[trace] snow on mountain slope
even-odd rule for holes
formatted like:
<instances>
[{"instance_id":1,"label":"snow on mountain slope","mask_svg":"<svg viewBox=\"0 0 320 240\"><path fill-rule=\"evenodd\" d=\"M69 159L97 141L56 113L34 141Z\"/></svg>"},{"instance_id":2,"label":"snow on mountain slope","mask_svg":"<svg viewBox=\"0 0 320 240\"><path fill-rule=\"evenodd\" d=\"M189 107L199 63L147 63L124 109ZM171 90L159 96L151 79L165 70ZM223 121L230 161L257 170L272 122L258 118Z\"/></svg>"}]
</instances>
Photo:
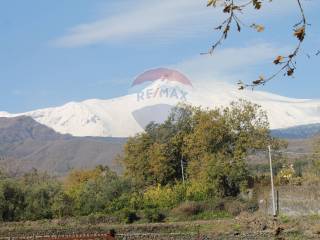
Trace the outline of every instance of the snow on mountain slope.
<instances>
[{"instance_id":1,"label":"snow on mountain slope","mask_svg":"<svg viewBox=\"0 0 320 240\"><path fill-rule=\"evenodd\" d=\"M68 133L75 136L97 136L128 137L142 131L146 123L151 121L162 122L167 116L171 107L180 102L184 102L198 106L209 107L215 107L226 106L232 101L242 98L256 103L262 106L268 113L270 123L272 129L290 127L305 124L320 123L320 101L304 99L294 99L280 96L266 92L254 91L240 91L234 86L222 83L218 83L214 84L210 87L203 88L164 79L159 79L148 84L144 84L140 89L135 86L133 92L122 97L106 100L93 99L80 102L71 102L59 107L49 108L18 114L9 114L5 112L0 112L0 117L10 117L24 115L29 116L41 123L48 126L61 133Z\"/></svg>"},{"instance_id":2,"label":"snow on mountain slope","mask_svg":"<svg viewBox=\"0 0 320 240\"><path fill-rule=\"evenodd\" d=\"M11 114L7 112L1 111L0 112L0 117L10 117Z\"/></svg>"},{"instance_id":3,"label":"snow on mountain slope","mask_svg":"<svg viewBox=\"0 0 320 240\"><path fill-rule=\"evenodd\" d=\"M246 91L238 91L235 87L222 84L210 92L210 88L201 91L201 93L204 97L203 102L207 103L199 105L211 107L214 105L220 105L224 106L228 105L231 101L242 98L261 105L263 109L267 111L270 123L272 129L283 128L312 123L320 123L320 100L298 99L289 98L265 92L245 90ZM209 98L212 102L207 102Z\"/></svg>"}]
</instances>

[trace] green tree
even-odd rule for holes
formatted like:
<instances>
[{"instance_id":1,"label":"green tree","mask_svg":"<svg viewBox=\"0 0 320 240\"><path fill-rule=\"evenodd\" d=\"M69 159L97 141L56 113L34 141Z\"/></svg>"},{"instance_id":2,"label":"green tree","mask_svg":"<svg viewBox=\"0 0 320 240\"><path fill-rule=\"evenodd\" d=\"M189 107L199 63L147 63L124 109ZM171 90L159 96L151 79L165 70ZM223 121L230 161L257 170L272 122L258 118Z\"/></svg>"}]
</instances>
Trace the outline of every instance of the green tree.
<instances>
[{"instance_id":1,"label":"green tree","mask_svg":"<svg viewBox=\"0 0 320 240\"><path fill-rule=\"evenodd\" d=\"M103 212L109 209L111 202L118 198L123 194L129 192L131 188L130 183L125 179L121 177L117 176L118 175L107 167L98 167L92 171L96 171L100 174L93 174L94 177L90 178L83 182L79 186L78 184L76 190L73 185L71 195L69 191L69 195L74 203L74 210L75 214L80 215L88 215L92 213L96 213Z\"/></svg>"},{"instance_id":2,"label":"green tree","mask_svg":"<svg viewBox=\"0 0 320 240\"><path fill-rule=\"evenodd\" d=\"M249 176L246 162L246 158L251 150L258 149L265 149L269 143L276 149L283 144L270 136L269 125L266 113L257 105L242 100L232 103L230 107L224 108L217 108L212 110L182 105L177 106L163 124L151 124L146 128L146 132L130 138L125 148L125 152L122 160L124 164L126 175L134 179L139 186L160 185L173 184L181 179L181 161L182 159L189 181L201 181L213 187L211 194L224 196L237 195Z\"/></svg>"},{"instance_id":3,"label":"green tree","mask_svg":"<svg viewBox=\"0 0 320 240\"><path fill-rule=\"evenodd\" d=\"M185 135L192 131L192 122L193 108L186 105L179 105L173 109L172 112L166 121L162 124L150 123L146 128L145 133L137 135L129 139L125 147L124 155L121 160L125 168L125 175L134 180L132 181L139 186L147 186L151 185L173 183L177 180L180 180L182 176L181 171L181 161L183 158L182 148Z\"/></svg>"},{"instance_id":4,"label":"green tree","mask_svg":"<svg viewBox=\"0 0 320 240\"><path fill-rule=\"evenodd\" d=\"M269 125L266 113L260 109L258 105L242 100L233 103L228 107L223 109L205 110L196 110L194 117L195 120L192 133L185 138L184 154L188 162L188 173L190 178L196 181L205 181L208 185L214 187L210 190L212 194L222 196L235 196L240 192L241 188L245 186L249 176L249 172L247 166L246 158L251 150L265 149L269 143L276 149L283 145L282 142L275 139L270 136Z\"/></svg>"},{"instance_id":5,"label":"green tree","mask_svg":"<svg viewBox=\"0 0 320 240\"><path fill-rule=\"evenodd\" d=\"M51 177L46 173L39 173L35 168L32 172L25 174L22 180L24 187L25 203L26 205L24 211L24 218L29 220L50 219L53 217L52 207L54 199L57 194L62 191L62 187L60 183L55 179Z\"/></svg>"},{"instance_id":6,"label":"green tree","mask_svg":"<svg viewBox=\"0 0 320 240\"><path fill-rule=\"evenodd\" d=\"M0 180L0 220L7 221L17 221L22 219L23 212L25 207L25 200L23 190L21 185L17 181L10 179Z\"/></svg>"},{"instance_id":7,"label":"green tree","mask_svg":"<svg viewBox=\"0 0 320 240\"><path fill-rule=\"evenodd\" d=\"M52 201L51 211L53 215L54 218L59 218L73 216L74 214L73 209L74 211L74 202L72 198L69 195L62 191L59 191L54 197Z\"/></svg>"},{"instance_id":8,"label":"green tree","mask_svg":"<svg viewBox=\"0 0 320 240\"><path fill-rule=\"evenodd\" d=\"M150 170L151 165L150 165L148 152L149 153L150 146L152 146L153 140L148 133L142 133L130 138L129 138L124 148L124 154L120 161L122 162L125 168L125 175L130 178L131 178L134 183L140 186L148 185L152 183L154 178L153 177Z\"/></svg>"},{"instance_id":9,"label":"green tree","mask_svg":"<svg viewBox=\"0 0 320 240\"><path fill-rule=\"evenodd\" d=\"M53 217L52 207L54 198L61 190L61 186L56 182L52 182L50 183L45 183L32 185L27 187L26 190L25 197L26 207L24 211L25 218L30 220L49 219Z\"/></svg>"}]
</instances>

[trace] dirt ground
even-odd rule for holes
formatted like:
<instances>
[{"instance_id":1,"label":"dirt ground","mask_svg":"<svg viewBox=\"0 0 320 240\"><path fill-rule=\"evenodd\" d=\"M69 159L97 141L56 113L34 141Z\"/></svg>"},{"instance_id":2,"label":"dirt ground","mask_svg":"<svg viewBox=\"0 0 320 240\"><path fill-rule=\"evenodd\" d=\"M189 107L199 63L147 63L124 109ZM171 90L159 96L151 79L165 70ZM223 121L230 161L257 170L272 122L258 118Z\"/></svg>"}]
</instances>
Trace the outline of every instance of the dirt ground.
<instances>
[{"instance_id":1,"label":"dirt ground","mask_svg":"<svg viewBox=\"0 0 320 240\"><path fill-rule=\"evenodd\" d=\"M5 239L17 237L37 236L82 233L100 233L107 232L111 229L117 230L117 239L135 240L142 239L146 240L153 239L167 240L172 239L182 240L201 239L301 239L320 239L320 216L296 217L291 217L281 216L275 219L270 217L266 217L260 213L253 214L243 213L236 217L231 219L227 219L203 221L185 222L163 223L143 224L113 225L104 223L88 225L70 224L65 224L63 220L59 220L36 222L12 223L0 223L0 239Z\"/></svg>"}]
</instances>

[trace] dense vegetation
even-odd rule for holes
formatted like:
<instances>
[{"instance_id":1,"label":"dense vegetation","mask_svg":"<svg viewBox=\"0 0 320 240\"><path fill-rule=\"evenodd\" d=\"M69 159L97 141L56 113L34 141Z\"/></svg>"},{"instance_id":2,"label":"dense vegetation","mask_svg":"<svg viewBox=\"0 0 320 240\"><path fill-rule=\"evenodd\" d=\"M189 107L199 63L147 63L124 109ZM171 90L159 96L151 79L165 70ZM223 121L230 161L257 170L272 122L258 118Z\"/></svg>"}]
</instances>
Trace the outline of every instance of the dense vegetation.
<instances>
[{"instance_id":1,"label":"dense vegetation","mask_svg":"<svg viewBox=\"0 0 320 240\"><path fill-rule=\"evenodd\" d=\"M239 208L244 207L252 210L256 209L255 201L231 203L238 209L232 211L226 207L228 201L232 201L251 185L253 177L245 159L252 150L265 149L269 144L276 148L282 146L282 142L271 137L266 114L256 105L243 101L232 103L230 107L211 110L182 105L175 108L167 120L162 124L151 123L146 127L146 131L129 139L125 147L123 155L118 157L119 161L123 163L124 173L121 177L107 167L99 166L91 170L73 170L69 175L62 179L51 177L47 174L34 171L21 177L11 177L4 174L0 174L0 220L9 221L32 220L94 215L100 214L116 217L122 221L130 223L141 218L148 222L161 221L167 216L196 215L200 218L208 218L218 215L226 216L237 212Z\"/></svg>"}]
</instances>

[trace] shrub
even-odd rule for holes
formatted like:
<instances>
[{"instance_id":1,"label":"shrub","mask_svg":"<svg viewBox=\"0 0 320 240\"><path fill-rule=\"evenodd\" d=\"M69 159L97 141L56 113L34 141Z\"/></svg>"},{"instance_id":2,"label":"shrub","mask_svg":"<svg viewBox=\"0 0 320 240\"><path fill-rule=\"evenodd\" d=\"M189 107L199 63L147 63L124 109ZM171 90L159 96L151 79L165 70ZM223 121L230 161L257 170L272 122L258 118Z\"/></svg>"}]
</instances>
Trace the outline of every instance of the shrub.
<instances>
[{"instance_id":1,"label":"shrub","mask_svg":"<svg viewBox=\"0 0 320 240\"><path fill-rule=\"evenodd\" d=\"M137 215L136 212L130 211L126 213L125 218L125 223L130 224L134 222L139 220L140 219Z\"/></svg>"},{"instance_id":2,"label":"shrub","mask_svg":"<svg viewBox=\"0 0 320 240\"><path fill-rule=\"evenodd\" d=\"M293 165L292 164L290 165L283 165L283 166L280 172L279 172L277 177L278 177L280 184L288 184L295 176L295 170Z\"/></svg>"},{"instance_id":3,"label":"shrub","mask_svg":"<svg viewBox=\"0 0 320 240\"><path fill-rule=\"evenodd\" d=\"M224 207L225 211L234 216L236 216L240 214L242 212L247 212L252 213L258 210L259 209L259 205L257 201L254 199L249 201L245 201L238 199L228 199L224 201Z\"/></svg>"},{"instance_id":4,"label":"shrub","mask_svg":"<svg viewBox=\"0 0 320 240\"><path fill-rule=\"evenodd\" d=\"M73 212L73 205L74 203L70 196L65 193L61 191L60 190L53 198L52 204L51 208L55 218L59 218L72 216Z\"/></svg>"},{"instance_id":5,"label":"shrub","mask_svg":"<svg viewBox=\"0 0 320 240\"><path fill-rule=\"evenodd\" d=\"M259 209L259 205L257 201L250 201L246 203L246 211L247 211L251 213L255 212Z\"/></svg>"},{"instance_id":6,"label":"shrub","mask_svg":"<svg viewBox=\"0 0 320 240\"><path fill-rule=\"evenodd\" d=\"M207 184L203 183L199 181L193 181L189 183L188 183L186 191L186 199L192 201L203 201L207 199L208 199L208 195Z\"/></svg>"},{"instance_id":7,"label":"shrub","mask_svg":"<svg viewBox=\"0 0 320 240\"><path fill-rule=\"evenodd\" d=\"M204 211L205 210L205 206L203 203L197 202L185 202L181 204L176 208L172 210L173 213L179 215L189 216L196 215Z\"/></svg>"},{"instance_id":8,"label":"shrub","mask_svg":"<svg viewBox=\"0 0 320 240\"><path fill-rule=\"evenodd\" d=\"M309 162L311 161L305 160L299 160L299 159L295 161L294 164L294 169L296 173L296 174L298 177L302 177L303 173L305 170L309 165Z\"/></svg>"},{"instance_id":9,"label":"shrub","mask_svg":"<svg viewBox=\"0 0 320 240\"><path fill-rule=\"evenodd\" d=\"M161 212L160 211L160 210L156 208L150 209L149 210L148 208L144 210L144 215L147 220L149 223L162 222L165 220L166 216Z\"/></svg>"},{"instance_id":10,"label":"shrub","mask_svg":"<svg viewBox=\"0 0 320 240\"><path fill-rule=\"evenodd\" d=\"M240 214L242 212L246 210L246 207L244 203L237 200L226 200L224 204L225 210L230 214L234 216L236 216Z\"/></svg>"},{"instance_id":11,"label":"shrub","mask_svg":"<svg viewBox=\"0 0 320 240\"><path fill-rule=\"evenodd\" d=\"M146 208L154 207L162 209L171 208L175 206L179 203L179 201L175 192L172 187L168 186L162 186L158 185L157 187L153 186L148 188L144 194L144 204Z\"/></svg>"},{"instance_id":12,"label":"shrub","mask_svg":"<svg viewBox=\"0 0 320 240\"><path fill-rule=\"evenodd\" d=\"M134 222L139 220L140 219L136 212L131 210L127 208L122 209L119 213L118 213L121 220L121 222L123 222L127 224L130 224Z\"/></svg>"},{"instance_id":13,"label":"shrub","mask_svg":"<svg viewBox=\"0 0 320 240\"><path fill-rule=\"evenodd\" d=\"M124 193L119 198L113 199L112 203L106 204L105 211L106 213L110 213L110 214L121 210L127 208L131 208L130 203L130 194Z\"/></svg>"}]
</instances>

